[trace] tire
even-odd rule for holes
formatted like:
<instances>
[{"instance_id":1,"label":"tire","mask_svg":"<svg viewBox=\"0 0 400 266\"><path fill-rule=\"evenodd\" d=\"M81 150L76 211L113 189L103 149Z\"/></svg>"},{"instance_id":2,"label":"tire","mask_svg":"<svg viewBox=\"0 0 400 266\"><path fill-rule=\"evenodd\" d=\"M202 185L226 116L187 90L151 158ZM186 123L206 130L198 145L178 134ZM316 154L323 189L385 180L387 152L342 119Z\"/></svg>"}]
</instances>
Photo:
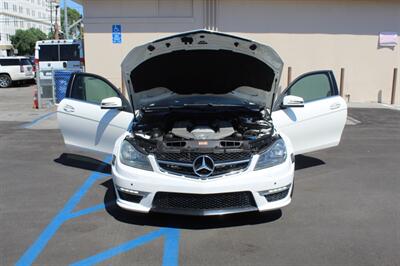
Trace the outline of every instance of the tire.
<instances>
[{"instance_id":1,"label":"tire","mask_svg":"<svg viewBox=\"0 0 400 266\"><path fill-rule=\"evenodd\" d=\"M0 88L6 88L11 86L12 82L12 81L9 75L5 74L1 74L0 77Z\"/></svg>"}]
</instances>

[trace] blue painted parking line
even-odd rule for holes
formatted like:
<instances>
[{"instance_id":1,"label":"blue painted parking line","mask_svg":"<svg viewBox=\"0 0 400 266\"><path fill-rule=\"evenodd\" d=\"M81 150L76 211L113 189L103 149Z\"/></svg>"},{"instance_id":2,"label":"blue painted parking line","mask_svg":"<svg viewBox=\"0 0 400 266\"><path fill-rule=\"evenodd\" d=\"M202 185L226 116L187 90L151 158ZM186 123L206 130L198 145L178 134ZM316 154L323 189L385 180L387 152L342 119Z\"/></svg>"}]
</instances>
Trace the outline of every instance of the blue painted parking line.
<instances>
[{"instance_id":1,"label":"blue painted parking line","mask_svg":"<svg viewBox=\"0 0 400 266\"><path fill-rule=\"evenodd\" d=\"M169 228L166 230L168 230L165 238L164 245L163 266L175 266L179 265L179 248L180 230L178 229L173 229Z\"/></svg>"},{"instance_id":2,"label":"blue painted parking line","mask_svg":"<svg viewBox=\"0 0 400 266\"><path fill-rule=\"evenodd\" d=\"M82 210L73 212L73 211L80 201L97 180L108 176L110 175L100 172L104 167L97 169L99 172L93 172L73 195L45 229L43 231L36 240L25 252L17 262L16 265L19 266L31 265L41 253L47 245L50 240L62 225L62 224L68 220L103 210L106 206L104 203L95 205ZM164 237L165 241L164 245L163 266L174 266L178 265L179 249L179 229L163 228L149 233L105 251L75 263L72 265L92 265L107 259L145 244L161 237ZM111 156L106 158L104 162L109 163L111 160ZM114 204L113 202L107 204Z\"/></svg>"},{"instance_id":3,"label":"blue painted parking line","mask_svg":"<svg viewBox=\"0 0 400 266\"><path fill-rule=\"evenodd\" d=\"M68 201L57 215L53 219L50 223L39 236L36 240L28 249L17 262L16 265L19 266L31 265L35 260L39 254L43 251L48 242L57 231L64 222L69 219L69 215L74 209L80 201L90 188L97 180L109 175L103 173L97 172L93 172L87 179L84 183L73 195ZM111 160L111 156L105 161L108 162ZM98 169L99 171L102 169Z\"/></svg>"},{"instance_id":4,"label":"blue painted parking line","mask_svg":"<svg viewBox=\"0 0 400 266\"><path fill-rule=\"evenodd\" d=\"M71 213L68 215L68 219L71 219L76 218L81 216L86 215L103 210L104 210L106 206L105 205L104 203L100 203L102 204L95 205L91 207ZM109 203L110 205L112 204L110 203Z\"/></svg>"},{"instance_id":5,"label":"blue painted parking line","mask_svg":"<svg viewBox=\"0 0 400 266\"><path fill-rule=\"evenodd\" d=\"M74 263L70 265L74 266L93 265L99 263L120 254L136 248L140 246L144 245L161 237L165 237L164 243L164 247L163 266L173 266L178 265L179 241L179 230L177 229L163 228L149 233L115 247L99 253L95 255Z\"/></svg>"},{"instance_id":6,"label":"blue painted parking line","mask_svg":"<svg viewBox=\"0 0 400 266\"><path fill-rule=\"evenodd\" d=\"M30 128L40 122L46 119L47 119L53 115L57 113L55 112L52 112L45 114L35 119L30 122L26 123L21 126L21 128Z\"/></svg>"}]
</instances>

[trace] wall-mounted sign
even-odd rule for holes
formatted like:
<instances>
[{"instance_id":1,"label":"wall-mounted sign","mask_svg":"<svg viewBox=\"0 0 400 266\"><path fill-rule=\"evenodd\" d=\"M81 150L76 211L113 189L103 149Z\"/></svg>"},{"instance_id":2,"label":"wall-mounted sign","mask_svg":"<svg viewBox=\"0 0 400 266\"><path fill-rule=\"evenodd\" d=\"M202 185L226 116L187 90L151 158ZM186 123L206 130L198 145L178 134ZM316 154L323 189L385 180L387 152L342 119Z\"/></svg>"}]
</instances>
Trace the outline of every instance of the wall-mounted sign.
<instances>
[{"instance_id":1,"label":"wall-mounted sign","mask_svg":"<svg viewBox=\"0 0 400 266\"><path fill-rule=\"evenodd\" d=\"M397 32L381 32L379 35L379 46L382 47L395 47L397 44L398 35Z\"/></svg>"},{"instance_id":2,"label":"wall-mounted sign","mask_svg":"<svg viewBox=\"0 0 400 266\"><path fill-rule=\"evenodd\" d=\"M122 42L122 28L120 24L116 24L112 25L112 43L117 44L123 43Z\"/></svg>"}]
</instances>

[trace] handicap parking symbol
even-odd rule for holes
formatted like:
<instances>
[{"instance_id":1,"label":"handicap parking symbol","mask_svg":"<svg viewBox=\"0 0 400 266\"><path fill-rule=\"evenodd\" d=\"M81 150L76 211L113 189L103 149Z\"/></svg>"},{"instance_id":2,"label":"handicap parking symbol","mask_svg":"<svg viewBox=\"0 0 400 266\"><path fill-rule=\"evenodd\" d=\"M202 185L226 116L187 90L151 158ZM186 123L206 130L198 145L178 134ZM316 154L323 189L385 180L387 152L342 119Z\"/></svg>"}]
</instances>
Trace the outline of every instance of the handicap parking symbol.
<instances>
[{"instance_id":1,"label":"handicap parking symbol","mask_svg":"<svg viewBox=\"0 0 400 266\"><path fill-rule=\"evenodd\" d=\"M112 25L112 43L117 44L123 43L122 42L122 28L120 24L116 24Z\"/></svg>"}]
</instances>

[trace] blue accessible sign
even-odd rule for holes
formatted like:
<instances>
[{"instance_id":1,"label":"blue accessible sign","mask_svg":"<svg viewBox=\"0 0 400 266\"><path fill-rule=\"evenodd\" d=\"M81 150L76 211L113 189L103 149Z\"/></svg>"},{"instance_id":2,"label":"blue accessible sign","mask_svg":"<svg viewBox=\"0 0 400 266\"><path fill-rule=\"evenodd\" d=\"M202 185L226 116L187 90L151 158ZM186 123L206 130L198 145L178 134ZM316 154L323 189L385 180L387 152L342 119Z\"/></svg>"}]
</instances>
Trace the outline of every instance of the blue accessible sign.
<instances>
[{"instance_id":1,"label":"blue accessible sign","mask_svg":"<svg viewBox=\"0 0 400 266\"><path fill-rule=\"evenodd\" d=\"M122 28L120 24L116 24L112 25L112 43L117 44L123 43L122 42Z\"/></svg>"}]
</instances>

